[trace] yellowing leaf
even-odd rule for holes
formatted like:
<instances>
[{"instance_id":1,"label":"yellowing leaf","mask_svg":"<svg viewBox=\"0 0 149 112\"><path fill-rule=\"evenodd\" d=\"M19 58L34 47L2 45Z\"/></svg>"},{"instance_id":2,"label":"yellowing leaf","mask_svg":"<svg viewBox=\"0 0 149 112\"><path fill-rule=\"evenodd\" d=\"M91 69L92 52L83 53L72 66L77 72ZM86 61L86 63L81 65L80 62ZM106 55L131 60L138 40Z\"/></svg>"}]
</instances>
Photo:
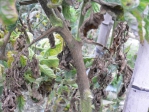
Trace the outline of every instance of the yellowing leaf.
<instances>
[{"instance_id":1,"label":"yellowing leaf","mask_svg":"<svg viewBox=\"0 0 149 112\"><path fill-rule=\"evenodd\" d=\"M40 18L40 13L37 13L36 16L36 18Z\"/></svg>"},{"instance_id":2,"label":"yellowing leaf","mask_svg":"<svg viewBox=\"0 0 149 112\"><path fill-rule=\"evenodd\" d=\"M0 29L0 39L5 37L3 36L5 35L4 31L1 31Z\"/></svg>"},{"instance_id":3,"label":"yellowing leaf","mask_svg":"<svg viewBox=\"0 0 149 112\"><path fill-rule=\"evenodd\" d=\"M9 68L14 60L14 56L13 58L14 53L12 51L8 51L7 53L7 57L8 61L7 62Z\"/></svg>"},{"instance_id":4,"label":"yellowing leaf","mask_svg":"<svg viewBox=\"0 0 149 112\"><path fill-rule=\"evenodd\" d=\"M0 38L0 47L3 46L4 42L4 39L2 38Z\"/></svg>"},{"instance_id":5,"label":"yellowing leaf","mask_svg":"<svg viewBox=\"0 0 149 112\"><path fill-rule=\"evenodd\" d=\"M51 0L51 2L55 4L59 2L59 0Z\"/></svg>"},{"instance_id":6,"label":"yellowing leaf","mask_svg":"<svg viewBox=\"0 0 149 112\"><path fill-rule=\"evenodd\" d=\"M0 64L0 79L2 79L2 75L4 72L4 66Z\"/></svg>"}]
</instances>

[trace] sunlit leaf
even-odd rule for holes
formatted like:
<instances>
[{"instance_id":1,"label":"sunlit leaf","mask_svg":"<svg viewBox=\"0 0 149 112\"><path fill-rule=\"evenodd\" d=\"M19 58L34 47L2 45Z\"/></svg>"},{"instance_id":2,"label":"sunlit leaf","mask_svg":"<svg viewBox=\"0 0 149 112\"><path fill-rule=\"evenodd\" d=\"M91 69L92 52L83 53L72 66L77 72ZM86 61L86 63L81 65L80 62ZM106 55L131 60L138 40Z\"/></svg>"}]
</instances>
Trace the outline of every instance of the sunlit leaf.
<instances>
[{"instance_id":1,"label":"sunlit leaf","mask_svg":"<svg viewBox=\"0 0 149 112\"><path fill-rule=\"evenodd\" d=\"M7 60L8 58L7 63L9 68L14 60L14 56L13 58L14 52L10 51L8 51L7 54Z\"/></svg>"},{"instance_id":2,"label":"sunlit leaf","mask_svg":"<svg viewBox=\"0 0 149 112\"><path fill-rule=\"evenodd\" d=\"M40 67L41 72L42 72L46 75L51 78L56 78L56 76L51 68L50 68L46 65L39 65Z\"/></svg>"},{"instance_id":3,"label":"sunlit leaf","mask_svg":"<svg viewBox=\"0 0 149 112\"><path fill-rule=\"evenodd\" d=\"M44 65L42 64L44 64L48 66L49 67L58 67L59 63L59 61L57 57L55 56L50 56L46 59L42 58L38 59L40 60L40 64Z\"/></svg>"}]
</instances>

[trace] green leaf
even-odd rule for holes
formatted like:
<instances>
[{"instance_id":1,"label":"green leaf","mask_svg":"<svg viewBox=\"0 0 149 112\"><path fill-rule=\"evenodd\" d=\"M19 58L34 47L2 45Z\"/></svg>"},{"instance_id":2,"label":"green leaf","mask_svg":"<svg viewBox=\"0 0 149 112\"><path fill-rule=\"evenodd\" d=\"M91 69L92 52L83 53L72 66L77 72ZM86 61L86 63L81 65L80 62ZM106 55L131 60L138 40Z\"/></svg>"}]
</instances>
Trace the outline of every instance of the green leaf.
<instances>
[{"instance_id":1,"label":"green leaf","mask_svg":"<svg viewBox=\"0 0 149 112\"><path fill-rule=\"evenodd\" d=\"M31 83L35 82L35 80L32 76L31 74L25 74L24 77L24 79L30 82Z\"/></svg>"},{"instance_id":2,"label":"green leaf","mask_svg":"<svg viewBox=\"0 0 149 112\"><path fill-rule=\"evenodd\" d=\"M24 108L25 103L25 99L24 99L23 95L21 95L17 97L17 104L19 111L20 112L22 112Z\"/></svg>"},{"instance_id":3,"label":"green leaf","mask_svg":"<svg viewBox=\"0 0 149 112\"><path fill-rule=\"evenodd\" d=\"M56 81L61 82L62 81L62 77L61 76L57 76L55 80Z\"/></svg>"},{"instance_id":4,"label":"green leaf","mask_svg":"<svg viewBox=\"0 0 149 112\"><path fill-rule=\"evenodd\" d=\"M49 67L58 67L59 63L59 59L55 56L49 56L48 59L45 59L41 57L42 58L38 58L40 63L40 64L44 65L43 64Z\"/></svg>"},{"instance_id":5,"label":"green leaf","mask_svg":"<svg viewBox=\"0 0 149 112\"><path fill-rule=\"evenodd\" d=\"M0 87L3 86L4 76L3 78L4 70L4 66L0 64Z\"/></svg>"},{"instance_id":6,"label":"green leaf","mask_svg":"<svg viewBox=\"0 0 149 112\"><path fill-rule=\"evenodd\" d=\"M127 53L128 53L130 49L132 44L130 44L127 48L126 47L124 52Z\"/></svg>"},{"instance_id":7,"label":"green leaf","mask_svg":"<svg viewBox=\"0 0 149 112\"><path fill-rule=\"evenodd\" d=\"M4 42L4 39L2 38L0 38L0 47L3 46Z\"/></svg>"},{"instance_id":8,"label":"green leaf","mask_svg":"<svg viewBox=\"0 0 149 112\"><path fill-rule=\"evenodd\" d=\"M51 102L53 98L55 98L56 93L54 89L52 92L51 90L51 94L50 92L48 103L50 103Z\"/></svg>"},{"instance_id":9,"label":"green leaf","mask_svg":"<svg viewBox=\"0 0 149 112\"><path fill-rule=\"evenodd\" d=\"M3 86L0 86L0 97L2 95L3 91ZM1 106L0 108L1 109ZM1 112L3 111L0 111Z\"/></svg>"},{"instance_id":10,"label":"green leaf","mask_svg":"<svg viewBox=\"0 0 149 112\"><path fill-rule=\"evenodd\" d=\"M97 81L98 83L98 78L99 77L95 76L92 78L92 82L95 84Z\"/></svg>"},{"instance_id":11,"label":"green leaf","mask_svg":"<svg viewBox=\"0 0 149 112\"><path fill-rule=\"evenodd\" d=\"M93 59L93 58L88 56L84 56L83 59L85 63L89 61L92 61Z\"/></svg>"},{"instance_id":12,"label":"green leaf","mask_svg":"<svg viewBox=\"0 0 149 112\"><path fill-rule=\"evenodd\" d=\"M50 68L46 65L39 65L40 67L41 72L42 72L46 75L51 78L54 78L55 80L56 76L51 68Z\"/></svg>"},{"instance_id":13,"label":"green leaf","mask_svg":"<svg viewBox=\"0 0 149 112\"><path fill-rule=\"evenodd\" d=\"M100 5L99 4L95 2L91 2L92 6L94 12L96 13L100 11Z\"/></svg>"},{"instance_id":14,"label":"green leaf","mask_svg":"<svg viewBox=\"0 0 149 112\"><path fill-rule=\"evenodd\" d=\"M50 19L50 24L51 22L52 26L59 27L63 27L63 23L61 19L57 17L57 16L53 10L51 9L49 9L50 14L51 12Z\"/></svg>"},{"instance_id":15,"label":"green leaf","mask_svg":"<svg viewBox=\"0 0 149 112\"><path fill-rule=\"evenodd\" d=\"M59 44L55 46L57 47L53 49L49 48L45 51L44 56L45 58L49 56L51 56L58 55L62 50L62 43Z\"/></svg>"},{"instance_id":16,"label":"green leaf","mask_svg":"<svg viewBox=\"0 0 149 112\"><path fill-rule=\"evenodd\" d=\"M65 79L75 78L73 77L75 77L77 72L76 69L72 69L74 70L66 71L65 70L64 76L65 74Z\"/></svg>"},{"instance_id":17,"label":"green leaf","mask_svg":"<svg viewBox=\"0 0 149 112\"><path fill-rule=\"evenodd\" d=\"M20 57L20 62L23 67L27 64L27 57L22 55Z\"/></svg>"},{"instance_id":18,"label":"green leaf","mask_svg":"<svg viewBox=\"0 0 149 112\"><path fill-rule=\"evenodd\" d=\"M58 90L57 92L59 95L63 92L68 92L69 90L67 86L65 86L61 85Z\"/></svg>"},{"instance_id":19,"label":"green leaf","mask_svg":"<svg viewBox=\"0 0 149 112\"><path fill-rule=\"evenodd\" d=\"M15 30L17 23L16 21L14 24L11 24L7 26L8 31L13 32L11 31Z\"/></svg>"},{"instance_id":20,"label":"green leaf","mask_svg":"<svg viewBox=\"0 0 149 112\"><path fill-rule=\"evenodd\" d=\"M0 10L0 21L1 21L6 25L10 25L16 22L18 18L18 16L15 6L15 0L0 0L0 5L1 3Z\"/></svg>"},{"instance_id":21,"label":"green leaf","mask_svg":"<svg viewBox=\"0 0 149 112\"><path fill-rule=\"evenodd\" d=\"M29 54L29 58L32 59L32 57L33 57L35 53L34 52L31 48L28 48Z\"/></svg>"},{"instance_id":22,"label":"green leaf","mask_svg":"<svg viewBox=\"0 0 149 112\"><path fill-rule=\"evenodd\" d=\"M70 10L70 6L64 1L62 5L62 12L64 16L67 20L70 20L72 18Z\"/></svg>"},{"instance_id":23,"label":"green leaf","mask_svg":"<svg viewBox=\"0 0 149 112\"><path fill-rule=\"evenodd\" d=\"M149 44L149 19L145 18L144 17L145 25L145 29L146 31L145 38Z\"/></svg>"}]
</instances>

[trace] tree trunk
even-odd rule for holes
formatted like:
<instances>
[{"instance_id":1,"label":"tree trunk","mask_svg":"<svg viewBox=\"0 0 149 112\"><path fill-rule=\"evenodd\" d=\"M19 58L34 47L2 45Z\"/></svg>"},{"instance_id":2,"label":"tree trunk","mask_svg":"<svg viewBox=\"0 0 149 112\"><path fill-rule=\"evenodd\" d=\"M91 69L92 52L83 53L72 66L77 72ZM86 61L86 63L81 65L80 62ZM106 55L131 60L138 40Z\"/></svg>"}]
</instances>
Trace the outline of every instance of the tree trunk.
<instances>
[{"instance_id":1,"label":"tree trunk","mask_svg":"<svg viewBox=\"0 0 149 112\"><path fill-rule=\"evenodd\" d=\"M127 94L127 98L126 98L124 107L123 112L148 112L149 104L149 45L146 40L142 46L141 43L139 49L136 62L135 67L129 88Z\"/></svg>"}]
</instances>

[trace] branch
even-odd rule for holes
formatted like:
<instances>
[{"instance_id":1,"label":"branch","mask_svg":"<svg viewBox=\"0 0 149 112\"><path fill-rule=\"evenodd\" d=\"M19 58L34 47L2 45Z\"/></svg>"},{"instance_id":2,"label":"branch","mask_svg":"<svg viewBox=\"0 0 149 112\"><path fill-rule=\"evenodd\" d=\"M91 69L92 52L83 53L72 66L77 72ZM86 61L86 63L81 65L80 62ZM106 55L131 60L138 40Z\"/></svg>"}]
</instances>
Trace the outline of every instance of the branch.
<instances>
[{"instance_id":1,"label":"branch","mask_svg":"<svg viewBox=\"0 0 149 112\"><path fill-rule=\"evenodd\" d=\"M82 52L82 44L81 46L80 42L76 41L73 37L70 31L67 27L67 26L64 21L63 23L63 27L59 27L57 28L61 28L55 32L59 33L62 36L66 43L66 44L68 47L71 53L72 57L74 61L74 65L77 71L77 81L76 81L78 85L79 93L80 91L81 103L81 112L92 112L91 103L92 105L91 97L92 95L91 94L89 82L88 78L86 74L86 70L83 59ZM47 1L45 0L38 0L42 7L49 19L50 19L51 14L49 15L48 16L48 12L50 12L48 8L47 7Z\"/></svg>"},{"instance_id":2,"label":"branch","mask_svg":"<svg viewBox=\"0 0 149 112\"><path fill-rule=\"evenodd\" d=\"M45 38L46 35L51 34L56 31L59 31L61 29L58 27L52 27L43 34L31 42L27 47L28 48L29 47L36 42L44 38Z\"/></svg>"},{"instance_id":3,"label":"branch","mask_svg":"<svg viewBox=\"0 0 149 112\"><path fill-rule=\"evenodd\" d=\"M83 41L84 42L88 44L91 44L99 46L103 48L104 51L104 49L107 50L109 52L110 52L108 48L101 44L93 41L94 40L90 40L86 38L84 38Z\"/></svg>"}]
</instances>

